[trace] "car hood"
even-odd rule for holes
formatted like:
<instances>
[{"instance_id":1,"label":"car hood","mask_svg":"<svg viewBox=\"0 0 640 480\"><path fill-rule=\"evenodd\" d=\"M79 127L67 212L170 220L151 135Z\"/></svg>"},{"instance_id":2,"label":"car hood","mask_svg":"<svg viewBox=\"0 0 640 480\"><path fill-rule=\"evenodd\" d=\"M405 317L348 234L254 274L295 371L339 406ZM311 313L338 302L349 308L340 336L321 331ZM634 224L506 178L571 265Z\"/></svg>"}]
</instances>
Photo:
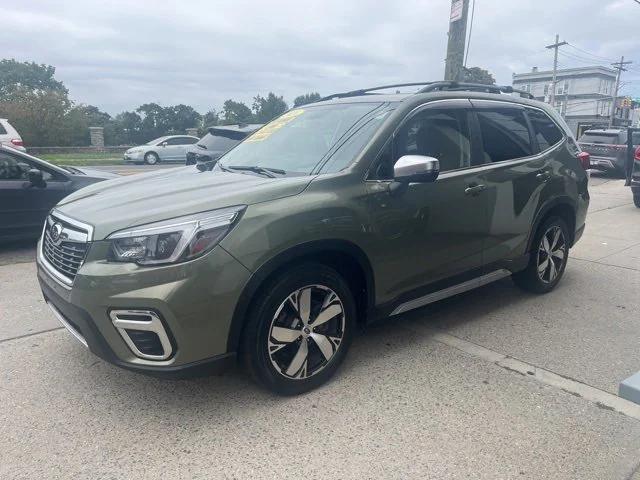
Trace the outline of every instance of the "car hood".
<instances>
[{"instance_id":1,"label":"car hood","mask_svg":"<svg viewBox=\"0 0 640 480\"><path fill-rule=\"evenodd\" d=\"M192 167L154 171L149 173L127 176L94 184L73 193L65 198L56 206L56 210L70 217L92 225L94 229L94 240L99 240L120 229L235 205L249 205L295 195L303 191L313 177L309 176L273 178L268 178L250 174L205 171L201 173Z\"/></svg>"},{"instance_id":2,"label":"car hood","mask_svg":"<svg viewBox=\"0 0 640 480\"><path fill-rule=\"evenodd\" d=\"M121 176L115 173L101 170L81 167L74 167L88 177L99 179L111 179L118 178Z\"/></svg>"}]
</instances>

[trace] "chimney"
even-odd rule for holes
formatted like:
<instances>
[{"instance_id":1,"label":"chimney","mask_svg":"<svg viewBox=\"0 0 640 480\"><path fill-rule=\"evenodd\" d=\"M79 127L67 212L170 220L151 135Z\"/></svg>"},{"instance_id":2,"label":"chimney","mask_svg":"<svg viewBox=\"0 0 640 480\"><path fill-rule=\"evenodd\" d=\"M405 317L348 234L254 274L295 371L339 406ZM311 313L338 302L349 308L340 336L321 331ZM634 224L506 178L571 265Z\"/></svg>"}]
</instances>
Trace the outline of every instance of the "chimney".
<instances>
[{"instance_id":1,"label":"chimney","mask_svg":"<svg viewBox=\"0 0 640 480\"><path fill-rule=\"evenodd\" d=\"M538 68L539 67L535 66L533 67L532 68L532 73L536 73L538 72Z\"/></svg>"}]
</instances>

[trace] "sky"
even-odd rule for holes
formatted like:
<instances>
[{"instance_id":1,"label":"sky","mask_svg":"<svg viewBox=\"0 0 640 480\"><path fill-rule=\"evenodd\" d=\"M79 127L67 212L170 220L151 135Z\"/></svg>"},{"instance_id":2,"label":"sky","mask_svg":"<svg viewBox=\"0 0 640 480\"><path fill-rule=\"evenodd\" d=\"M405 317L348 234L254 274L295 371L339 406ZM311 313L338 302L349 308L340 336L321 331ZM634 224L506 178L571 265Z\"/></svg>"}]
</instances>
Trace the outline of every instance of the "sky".
<instances>
[{"instance_id":1,"label":"sky","mask_svg":"<svg viewBox=\"0 0 640 480\"><path fill-rule=\"evenodd\" d=\"M66 0L62 1L0 0L0 57L55 65L57 79L64 81L74 102L94 105L113 115L151 101L165 106L184 103L203 113L213 108L219 110L228 98L251 104L254 95L281 94L290 105L296 96L315 90L323 95L382 84L443 79L450 0L356 1L343 0L199 1L122 1ZM553 53L544 46L553 43L557 32L570 46L561 47L560 67L607 65L622 55L635 62L623 76L623 92L640 98L640 4L632 0L477 0L467 65L489 69L500 84L511 84L512 73L528 72L534 65L543 70L552 68Z\"/></svg>"}]
</instances>

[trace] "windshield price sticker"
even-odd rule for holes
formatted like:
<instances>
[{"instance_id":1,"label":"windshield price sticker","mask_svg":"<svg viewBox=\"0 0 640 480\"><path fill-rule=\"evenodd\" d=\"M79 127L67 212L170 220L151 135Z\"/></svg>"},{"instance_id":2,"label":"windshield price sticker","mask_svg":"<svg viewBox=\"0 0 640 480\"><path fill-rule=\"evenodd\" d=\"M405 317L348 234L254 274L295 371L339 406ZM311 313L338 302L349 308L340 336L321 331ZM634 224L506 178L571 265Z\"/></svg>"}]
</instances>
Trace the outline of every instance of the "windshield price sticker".
<instances>
[{"instance_id":1,"label":"windshield price sticker","mask_svg":"<svg viewBox=\"0 0 640 480\"><path fill-rule=\"evenodd\" d=\"M258 142L264 140L269 137L275 132L296 118L304 113L305 109L297 109L288 112L271 122L246 139L245 142Z\"/></svg>"}]
</instances>

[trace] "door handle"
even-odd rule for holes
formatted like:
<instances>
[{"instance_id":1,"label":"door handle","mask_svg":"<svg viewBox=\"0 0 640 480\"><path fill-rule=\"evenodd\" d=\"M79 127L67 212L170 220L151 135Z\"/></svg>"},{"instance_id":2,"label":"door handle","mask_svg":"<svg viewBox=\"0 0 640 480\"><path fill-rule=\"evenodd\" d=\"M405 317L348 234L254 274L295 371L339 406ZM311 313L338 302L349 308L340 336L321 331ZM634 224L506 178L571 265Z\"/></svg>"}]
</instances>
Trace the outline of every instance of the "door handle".
<instances>
[{"instance_id":1,"label":"door handle","mask_svg":"<svg viewBox=\"0 0 640 480\"><path fill-rule=\"evenodd\" d=\"M475 196L479 194L486 189L486 185L469 185L465 190L465 194Z\"/></svg>"},{"instance_id":2,"label":"door handle","mask_svg":"<svg viewBox=\"0 0 640 480\"><path fill-rule=\"evenodd\" d=\"M551 173L549 172L540 172L542 173L538 173L536 176L537 179L543 182L545 182L549 180L551 176Z\"/></svg>"}]
</instances>

